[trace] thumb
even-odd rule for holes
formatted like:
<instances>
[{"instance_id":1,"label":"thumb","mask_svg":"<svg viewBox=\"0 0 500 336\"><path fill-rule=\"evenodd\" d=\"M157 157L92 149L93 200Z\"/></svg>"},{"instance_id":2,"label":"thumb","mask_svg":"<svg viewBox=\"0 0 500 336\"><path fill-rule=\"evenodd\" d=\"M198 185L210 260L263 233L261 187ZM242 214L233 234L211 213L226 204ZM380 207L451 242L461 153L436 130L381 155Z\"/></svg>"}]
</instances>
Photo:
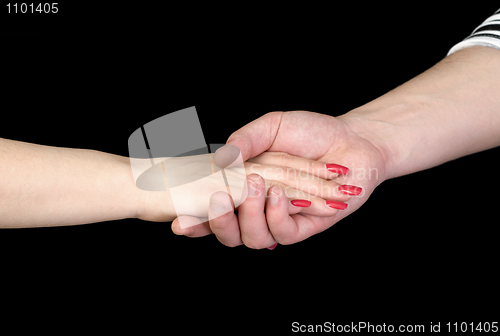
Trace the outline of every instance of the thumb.
<instances>
[{"instance_id":1,"label":"thumb","mask_svg":"<svg viewBox=\"0 0 500 336\"><path fill-rule=\"evenodd\" d=\"M278 133L279 128L284 112L270 112L244 126L232 134L225 143L238 147L242 155L243 161L247 160L258 155L271 148ZM224 166L225 158L230 146L223 146L214 154L214 161L217 165Z\"/></svg>"}]
</instances>

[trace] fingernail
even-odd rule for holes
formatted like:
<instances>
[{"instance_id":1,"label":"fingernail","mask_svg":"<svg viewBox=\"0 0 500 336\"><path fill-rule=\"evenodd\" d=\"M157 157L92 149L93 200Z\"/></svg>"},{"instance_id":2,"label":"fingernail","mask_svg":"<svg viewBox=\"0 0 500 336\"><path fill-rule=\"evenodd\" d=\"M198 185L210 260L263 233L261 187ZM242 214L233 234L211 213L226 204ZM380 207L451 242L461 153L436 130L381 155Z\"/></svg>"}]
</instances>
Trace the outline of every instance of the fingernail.
<instances>
[{"instance_id":1,"label":"fingernail","mask_svg":"<svg viewBox=\"0 0 500 336\"><path fill-rule=\"evenodd\" d=\"M275 243L275 244L267 248L267 249L271 250L275 249L278 243Z\"/></svg>"},{"instance_id":2,"label":"fingernail","mask_svg":"<svg viewBox=\"0 0 500 336\"><path fill-rule=\"evenodd\" d=\"M277 204L279 200L279 196L281 195L281 190L280 188L275 186L269 192L269 200L271 205L275 205Z\"/></svg>"},{"instance_id":3,"label":"fingernail","mask_svg":"<svg viewBox=\"0 0 500 336\"><path fill-rule=\"evenodd\" d=\"M248 180L248 194L249 196L253 196L256 193L257 189L257 184L249 179Z\"/></svg>"},{"instance_id":4,"label":"fingernail","mask_svg":"<svg viewBox=\"0 0 500 336\"><path fill-rule=\"evenodd\" d=\"M219 203L212 200L210 202L210 207L214 214L222 214L226 212L228 212L228 210L225 205Z\"/></svg>"},{"instance_id":5,"label":"fingernail","mask_svg":"<svg viewBox=\"0 0 500 336\"><path fill-rule=\"evenodd\" d=\"M348 173L349 169L347 167L336 164L326 164L326 168L331 172L340 174L341 175L345 175Z\"/></svg>"},{"instance_id":6,"label":"fingernail","mask_svg":"<svg viewBox=\"0 0 500 336\"><path fill-rule=\"evenodd\" d=\"M237 159L240 155L240 151L238 147L230 144L226 144L215 151L213 158L215 164L221 168L227 168L231 167L234 163L238 164Z\"/></svg>"},{"instance_id":7,"label":"fingernail","mask_svg":"<svg viewBox=\"0 0 500 336\"><path fill-rule=\"evenodd\" d=\"M348 204L347 203L331 200L327 200L325 204L331 208L343 210L347 208Z\"/></svg>"},{"instance_id":8,"label":"fingernail","mask_svg":"<svg viewBox=\"0 0 500 336\"><path fill-rule=\"evenodd\" d=\"M357 196L358 195L362 192L362 188L360 187L349 185L340 185L338 189L342 194L351 195Z\"/></svg>"},{"instance_id":9,"label":"fingernail","mask_svg":"<svg viewBox=\"0 0 500 336\"><path fill-rule=\"evenodd\" d=\"M291 204L298 207L309 207L311 204L311 202L307 200L293 200L292 199Z\"/></svg>"}]
</instances>

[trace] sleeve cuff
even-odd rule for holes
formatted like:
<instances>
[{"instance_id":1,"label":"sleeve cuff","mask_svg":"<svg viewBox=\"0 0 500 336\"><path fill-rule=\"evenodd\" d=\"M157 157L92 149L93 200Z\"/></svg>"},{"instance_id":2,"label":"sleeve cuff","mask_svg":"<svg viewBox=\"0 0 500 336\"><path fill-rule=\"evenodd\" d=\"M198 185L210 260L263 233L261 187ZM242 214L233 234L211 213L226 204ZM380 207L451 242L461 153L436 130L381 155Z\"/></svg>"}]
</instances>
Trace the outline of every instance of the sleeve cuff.
<instances>
[{"instance_id":1,"label":"sleeve cuff","mask_svg":"<svg viewBox=\"0 0 500 336\"><path fill-rule=\"evenodd\" d=\"M447 55L448 56L457 51L468 47L477 46L484 46L494 48L500 50L500 8L495 14L490 17L474 30L471 35L462 41L458 43L450 49Z\"/></svg>"}]
</instances>

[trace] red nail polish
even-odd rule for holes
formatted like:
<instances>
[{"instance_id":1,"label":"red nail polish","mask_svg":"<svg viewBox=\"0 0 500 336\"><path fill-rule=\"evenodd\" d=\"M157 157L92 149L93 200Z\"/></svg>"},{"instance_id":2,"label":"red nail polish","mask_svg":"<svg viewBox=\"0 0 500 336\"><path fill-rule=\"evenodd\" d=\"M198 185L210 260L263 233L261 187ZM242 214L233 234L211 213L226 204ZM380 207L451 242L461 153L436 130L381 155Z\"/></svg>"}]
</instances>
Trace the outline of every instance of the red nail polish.
<instances>
[{"instance_id":1,"label":"red nail polish","mask_svg":"<svg viewBox=\"0 0 500 336\"><path fill-rule=\"evenodd\" d=\"M358 195L362 192L362 188L360 187L349 185L343 185L339 186L339 191L343 194L356 196Z\"/></svg>"},{"instance_id":2,"label":"red nail polish","mask_svg":"<svg viewBox=\"0 0 500 336\"><path fill-rule=\"evenodd\" d=\"M311 204L311 202L307 200L293 200L292 199L291 204L298 207L309 207Z\"/></svg>"},{"instance_id":3,"label":"red nail polish","mask_svg":"<svg viewBox=\"0 0 500 336\"><path fill-rule=\"evenodd\" d=\"M330 172L337 173L341 175L345 175L348 173L349 169L346 167L336 164L326 164L326 167Z\"/></svg>"},{"instance_id":4,"label":"red nail polish","mask_svg":"<svg viewBox=\"0 0 500 336\"><path fill-rule=\"evenodd\" d=\"M271 250L275 249L278 243L275 243L275 244L269 247L266 248L270 250Z\"/></svg>"},{"instance_id":5,"label":"red nail polish","mask_svg":"<svg viewBox=\"0 0 500 336\"><path fill-rule=\"evenodd\" d=\"M343 210L347 208L348 204L347 203L331 200L327 200L326 202L327 206L331 207L332 208Z\"/></svg>"}]
</instances>

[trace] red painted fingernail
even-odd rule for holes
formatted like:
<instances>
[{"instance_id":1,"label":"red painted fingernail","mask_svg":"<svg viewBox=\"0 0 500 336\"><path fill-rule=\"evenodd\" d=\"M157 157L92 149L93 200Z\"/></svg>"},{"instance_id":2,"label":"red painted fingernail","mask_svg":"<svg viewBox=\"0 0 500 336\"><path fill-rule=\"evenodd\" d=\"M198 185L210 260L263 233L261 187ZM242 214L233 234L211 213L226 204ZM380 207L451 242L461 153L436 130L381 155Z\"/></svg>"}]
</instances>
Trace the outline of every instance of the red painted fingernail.
<instances>
[{"instance_id":1,"label":"red painted fingernail","mask_svg":"<svg viewBox=\"0 0 500 336\"><path fill-rule=\"evenodd\" d=\"M309 207L311 204L311 202L307 200L293 200L292 199L291 204L298 207Z\"/></svg>"},{"instance_id":2,"label":"red painted fingernail","mask_svg":"<svg viewBox=\"0 0 500 336\"><path fill-rule=\"evenodd\" d=\"M271 250L275 249L278 243L275 243L275 244L267 248L267 249Z\"/></svg>"},{"instance_id":3,"label":"red painted fingernail","mask_svg":"<svg viewBox=\"0 0 500 336\"><path fill-rule=\"evenodd\" d=\"M333 208L342 210L346 209L348 205L347 203L331 200L327 200L326 203L330 208Z\"/></svg>"},{"instance_id":4,"label":"red painted fingernail","mask_svg":"<svg viewBox=\"0 0 500 336\"><path fill-rule=\"evenodd\" d=\"M342 194L351 195L357 196L358 195L362 192L362 188L360 187L349 185L341 185L340 187L339 185L339 190Z\"/></svg>"},{"instance_id":5,"label":"red painted fingernail","mask_svg":"<svg viewBox=\"0 0 500 336\"><path fill-rule=\"evenodd\" d=\"M347 167L336 164L326 164L326 168L331 172L340 174L341 175L345 175L347 174L349 170Z\"/></svg>"}]
</instances>

